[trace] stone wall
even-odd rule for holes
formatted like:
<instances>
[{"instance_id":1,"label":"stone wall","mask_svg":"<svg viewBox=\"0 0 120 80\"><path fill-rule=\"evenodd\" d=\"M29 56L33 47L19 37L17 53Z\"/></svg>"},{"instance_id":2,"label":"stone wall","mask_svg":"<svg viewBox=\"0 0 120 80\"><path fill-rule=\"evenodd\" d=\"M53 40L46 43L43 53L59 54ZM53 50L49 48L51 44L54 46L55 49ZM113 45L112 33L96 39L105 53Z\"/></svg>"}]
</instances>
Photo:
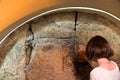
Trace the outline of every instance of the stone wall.
<instances>
[{"instance_id":1,"label":"stone wall","mask_svg":"<svg viewBox=\"0 0 120 80\"><path fill-rule=\"evenodd\" d=\"M119 30L120 26L118 26L100 15L82 12L74 11L66 11L62 12L58 12L46 15L35 19L22 26L11 34L4 42L4 45L0 46L0 80L89 80L89 74L90 70L95 66L93 63L92 67L80 56L81 55L77 56L77 52L75 48L75 46L79 45L80 44L86 45L89 39L94 36L96 35L100 35L106 38L109 42L113 49L115 53L115 54L112 58L113 60L117 62L120 67L120 64L120 35ZM79 61L77 60L78 58L79 56Z\"/></svg>"}]
</instances>

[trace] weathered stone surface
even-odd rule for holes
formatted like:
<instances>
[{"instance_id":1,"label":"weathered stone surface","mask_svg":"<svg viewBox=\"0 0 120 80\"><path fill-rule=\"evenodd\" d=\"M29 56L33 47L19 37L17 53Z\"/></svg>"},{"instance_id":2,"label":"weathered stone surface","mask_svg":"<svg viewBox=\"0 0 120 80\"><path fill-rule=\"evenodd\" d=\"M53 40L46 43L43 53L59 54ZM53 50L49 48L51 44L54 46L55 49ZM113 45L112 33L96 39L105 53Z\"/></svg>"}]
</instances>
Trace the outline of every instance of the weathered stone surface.
<instances>
[{"instance_id":1,"label":"weathered stone surface","mask_svg":"<svg viewBox=\"0 0 120 80\"><path fill-rule=\"evenodd\" d=\"M26 76L28 80L75 80L74 71L73 73L74 69L74 68L72 60L70 56L70 52L69 49L65 48L63 48L63 47L59 45L53 44L52 45L48 43L47 44L43 43L45 44L40 44L36 45L34 53L34 55L31 60L29 65L29 69L26 72Z\"/></svg>"},{"instance_id":2,"label":"weathered stone surface","mask_svg":"<svg viewBox=\"0 0 120 80\"><path fill-rule=\"evenodd\" d=\"M111 22L102 17L95 14L89 14L83 13L79 13L78 16L78 20L76 28L76 41L80 44L86 45L89 39L94 36L96 35L100 35L106 38L110 44L115 53L115 54L112 59L116 61L118 63L120 63L119 58L120 60L120 48L119 50L120 46L120 33L118 32L119 28L119 27L116 26Z\"/></svg>"},{"instance_id":3,"label":"weathered stone surface","mask_svg":"<svg viewBox=\"0 0 120 80\"><path fill-rule=\"evenodd\" d=\"M29 80L52 80L50 79L57 80L61 80L59 79L66 80L74 80L77 78L74 76L75 72L73 62L73 60L72 60L74 57L70 55L73 55L73 50L72 46L74 45L74 39L63 39L47 38L43 38L41 39L37 39L36 44L33 50L32 51L31 58L29 64L28 63L27 68L25 72L26 74L26 78ZM66 77L69 76L71 77Z\"/></svg>"},{"instance_id":4,"label":"weathered stone surface","mask_svg":"<svg viewBox=\"0 0 120 80\"><path fill-rule=\"evenodd\" d=\"M75 34L74 30L75 28L75 13L73 12L59 12L61 13L52 14L45 16L44 16L33 21L32 28L32 29L34 33L35 38L39 38L43 37L44 38L49 38L47 37L52 38L73 38Z\"/></svg>"},{"instance_id":5,"label":"weathered stone surface","mask_svg":"<svg viewBox=\"0 0 120 80\"><path fill-rule=\"evenodd\" d=\"M29 27L28 24L24 25L23 27L19 28L20 29L16 31L12 34L11 35L8 40L5 44L5 45L0 48L0 52L1 50L0 54L4 54L4 58L3 55L0 59L3 59L3 62L0 69L0 80L20 80L21 71L23 71L25 65L24 61L25 55L25 47L26 35Z\"/></svg>"},{"instance_id":6,"label":"weathered stone surface","mask_svg":"<svg viewBox=\"0 0 120 80\"><path fill-rule=\"evenodd\" d=\"M117 26L111 22L104 18L99 15L87 13L79 12L59 12L40 17L28 23L17 30L10 35L4 43L4 45L0 46L0 63L1 67L0 68L0 80L89 80L89 73L92 68L91 68L90 64L89 64L85 61L84 61L82 57L77 55L77 51L74 46L78 46L80 44L86 45L89 39L94 36L96 35L100 35L106 38L110 43L115 53L115 55L112 59L117 62L120 67L120 39L120 29L119 31L120 26ZM92 67L93 67L97 66L94 64L92 64ZM79 60L77 60L78 58L79 56Z\"/></svg>"}]
</instances>

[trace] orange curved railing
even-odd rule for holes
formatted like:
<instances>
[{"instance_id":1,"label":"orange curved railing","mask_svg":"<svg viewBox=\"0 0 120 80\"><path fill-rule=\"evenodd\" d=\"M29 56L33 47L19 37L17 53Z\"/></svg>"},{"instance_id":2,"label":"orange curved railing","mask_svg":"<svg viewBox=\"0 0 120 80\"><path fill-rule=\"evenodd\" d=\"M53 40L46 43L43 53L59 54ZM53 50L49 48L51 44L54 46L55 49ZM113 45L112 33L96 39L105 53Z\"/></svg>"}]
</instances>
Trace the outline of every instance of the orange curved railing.
<instances>
[{"instance_id":1,"label":"orange curved railing","mask_svg":"<svg viewBox=\"0 0 120 80\"><path fill-rule=\"evenodd\" d=\"M0 31L1 31L11 24L25 16L30 14L38 10L47 8L47 7L56 5L56 3L57 5L59 0L0 0Z\"/></svg>"},{"instance_id":2,"label":"orange curved railing","mask_svg":"<svg viewBox=\"0 0 120 80\"><path fill-rule=\"evenodd\" d=\"M44 13L48 11L50 11L61 8L66 8L67 10L67 7L79 7L83 8L85 7L84 11L85 10L94 9L91 11L94 11L99 10L96 12L104 13L100 15L102 15L118 24L119 26L120 24L120 0L0 0L0 46L1 44L12 31L19 26L24 22L29 19L32 19L30 18L40 14Z\"/></svg>"},{"instance_id":3,"label":"orange curved railing","mask_svg":"<svg viewBox=\"0 0 120 80\"><path fill-rule=\"evenodd\" d=\"M26 16L27 15L32 13L38 10L40 10L48 8L52 6L58 6L56 5L67 6L86 6L101 8L103 10L108 10L108 12L109 12L120 18L120 1L118 0L0 0L0 31L1 31L7 27L11 24L20 19Z\"/></svg>"}]
</instances>

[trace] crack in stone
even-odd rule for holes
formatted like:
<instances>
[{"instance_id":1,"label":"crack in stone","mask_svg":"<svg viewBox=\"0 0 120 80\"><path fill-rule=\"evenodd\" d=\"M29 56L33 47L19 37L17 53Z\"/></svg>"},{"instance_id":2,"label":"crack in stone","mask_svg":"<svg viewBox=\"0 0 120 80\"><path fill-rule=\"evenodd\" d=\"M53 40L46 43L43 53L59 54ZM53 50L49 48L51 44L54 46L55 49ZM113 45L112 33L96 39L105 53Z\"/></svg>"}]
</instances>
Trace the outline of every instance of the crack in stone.
<instances>
[{"instance_id":1,"label":"crack in stone","mask_svg":"<svg viewBox=\"0 0 120 80\"><path fill-rule=\"evenodd\" d=\"M25 52L26 50L26 65L29 65L31 59L32 51L34 47L33 46L34 34L32 30L31 24L29 22L29 27L30 25L27 36L26 47L27 45Z\"/></svg>"},{"instance_id":2,"label":"crack in stone","mask_svg":"<svg viewBox=\"0 0 120 80\"><path fill-rule=\"evenodd\" d=\"M25 45L26 43L25 56L25 76L26 74L26 73L29 69L29 65L32 57L32 53L34 46L33 42L34 40L34 32L33 34L31 23L29 23L29 28L26 36L27 38L26 42ZM26 76L25 79L26 80L28 80Z\"/></svg>"},{"instance_id":3,"label":"crack in stone","mask_svg":"<svg viewBox=\"0 0 120 80\"><path fill-rule=\"evenodd\" d=\"M34 32L33 34L31 23L29 23L29 27L27 35L26 46L25 52L26 54L26 58L25 63L26 67L29 66L32 55L32 51L34 47L33 40L34 42Z\"/></svg>"},{"instance_id":4,"label":"crack in stone","mask_svg":"<svg viewBox=\"0 0 120 80\"><path fill-rule=\"evenodd\" d=\"M78 12L76 10L75 15L75 26L74 31L76 31L77 22L78 20Z\"/></svg>"}]
</instances>

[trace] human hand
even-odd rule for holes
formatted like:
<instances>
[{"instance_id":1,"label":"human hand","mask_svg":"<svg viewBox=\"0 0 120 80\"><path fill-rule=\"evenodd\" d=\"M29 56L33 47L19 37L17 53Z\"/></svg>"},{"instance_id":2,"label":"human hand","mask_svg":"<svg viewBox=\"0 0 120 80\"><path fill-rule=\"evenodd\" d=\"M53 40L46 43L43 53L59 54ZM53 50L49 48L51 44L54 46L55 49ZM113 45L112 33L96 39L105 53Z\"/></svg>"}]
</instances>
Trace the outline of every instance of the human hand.
<instances>
[{"instance_id":1,"label":"human hand","mask_svg":"<svg viewBox=\"0 0 120 80\"><path fill-rule=\"evenodd\" d=\"M86 53L85 52L86 46L82 45L79 45L78 48L78 55L82 57L84 60L88 61L87 56L86 58Z\"/></svg>"},{"instance_id":2,"label":"human hand","mask_svg":"<svg viewBox=\"0 0 120 80\"><path fill-rule=\"evenodd\" d=\"M84 51L85 54L85 46L83 45L79 45L78 53L79 52L81 55Z\"/></svg>"},{"instance_id":3,"label":"human hand","mask_svg":"<svg viewBox=\"0 0 120 80\"><path fill-rule=\"evenodd\" d=\"M83 45L79 44L81 45L75 46L75 50L77 54L77 56L76 56L78 61L81 62L88 62L91 66L91 61L89 60L88 59L85 52L86 52L85 49L86 51L86 47L87 46Z\"/></svg>"},{"instance_id":4,"label":"human hand","mask_svg":"<svg viewBox=\"0 0 120 80\"><path fill-rule=\"evenodd\" d=\"M83 45L78 45L77 49L78 53L77 51L77 56L79 61L86 61L85 48L85 46Z\"/></svg>"}]
</instances>

